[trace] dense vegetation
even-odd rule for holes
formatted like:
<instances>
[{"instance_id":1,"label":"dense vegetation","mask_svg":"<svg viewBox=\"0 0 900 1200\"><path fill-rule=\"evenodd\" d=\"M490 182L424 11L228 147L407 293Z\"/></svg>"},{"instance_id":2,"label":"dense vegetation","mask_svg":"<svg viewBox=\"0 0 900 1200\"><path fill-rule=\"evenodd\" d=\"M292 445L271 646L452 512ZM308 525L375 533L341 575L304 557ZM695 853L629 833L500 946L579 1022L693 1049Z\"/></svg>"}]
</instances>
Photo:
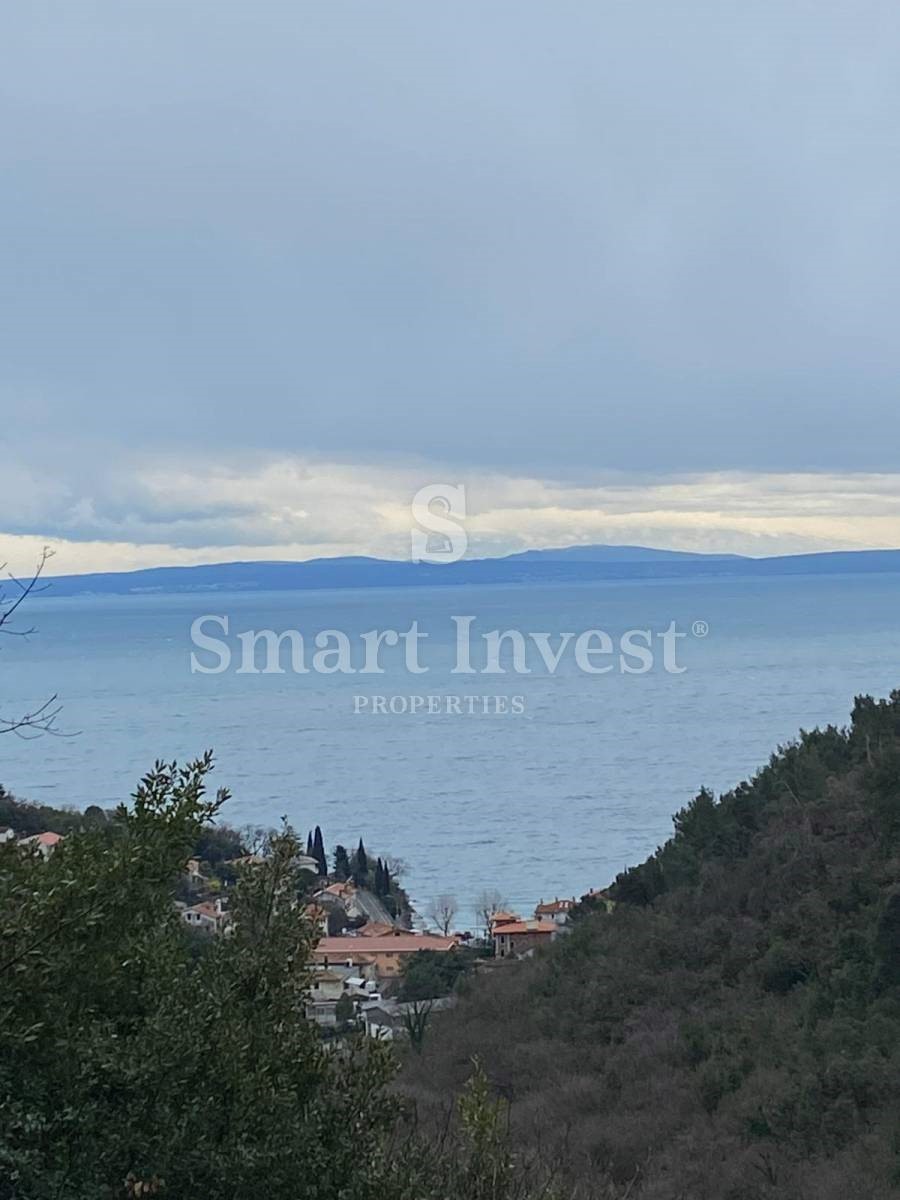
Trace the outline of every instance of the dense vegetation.
<instances>
[{"instance_id":1,"label":"dense vegetation","mask_svg":"<svg viewBox=\"0 0 900 1200\"><path fill-rule=\"evenodd\" d=\"M399 999L404 1002L427 1000L446 996L460 987L464 980L468 979L479 960L488 954L487 949L462 946L450 954L427 950L408 957L403 964Z\"/></svg>"},{"instance_id":2,"label":"dense vegetation","mask_svg":"<svg viewBox=\"0 0 900 1200\"><path fill-rule=\"evenodd\" d=\"M305 1014L309 954L315 935L302 907L301 844L288 828L269 839L260 864L240 872L231 894L232 926L197 955L173 907L174 888L189 855L208 833L225 793L209 800L204 789L211 762L208 756L185 768L160 765L142 781L130 805L97 822L73 822L68 837L47 859L12 842L0 847L0 1200L101 1200L152 1195L242 1200L264 1195L269 1200L519 1200L527 1191L505 1148L503 1113L477 1068L460 1106L461 1133L450 1146L418 1140L396 1095L388 1091L395 1067L388 1047L360 1035L327 1049Z\"/></svg>"},{"instance_id":3,"label":"dense vegetation","mask_svg":"<svg viewBox=\"0 0 900 1200\"><path fill-rule=\"evenodd\" d=\"M503 969L473 983L455 1010L436 1018L421 1050L404 1065L403 1089L417 1104L421 1121L440 1129L450 1099L462 1086L477 1054L494 1092L509 1099L513 1140L521 1153L537 1155L585 1195L638 1200L847 1200L850 1196L877 1200L900 1193L900 691L884 702L858 698L849 728L814 731L780 750L753 779L718 799L705 790L675 818L674 837L645 863L618 876L613 913L579 910L572 933L539 958Z\"/></svg>"},{"instance_id":4,"label":"dense vegetation","mask_svg":"<svg viewBox=\"0 0 900 1200\"><path fill-rule=\"evenodd\" d=\"M319 876L342 880L352 879L358 886L373 891L391 916L402 922L408 921L411 911L408 897L400 881L403 864L395 859L368 856L362 838L352 856L342 845L336 846L330 872L321 829L318 825L307 836L306 855L317 862ZM272 830L251 826L240 830L218 820L199 825L190 853L200 864L204 884L198 885L185 878L179 880L176 889L178 899L194 902L204 890L215 891L235 883L238 877L233 861L248 855L272 837ZM0 783L0 829L10 827L19 838L50 831L66 835L90 829L104 829L113 836L123 810L90 805L84 810L39 804L17 798ZM308 873L310 888L315 882L315 875Z\"/></svg>"},{"instance_id":5,"label":"dense vegetation","mask_svg":"<svg viewBox=\"0 0 900 1200\"><path fill-rule=\"evenodd\" d=\"M289 829L269 838L261 867L239 872L231 889L232 931L195 954L171 903L186 858L202 845L209 860L232 852L214 821L221 801L204 796L208 758L182 770L160 766L144 780L128 808L71 818L67 839L46 861L12 843L0 848L0 1200L100 1200L147 1194L305 1200L526 1200L580 1197L616 1200L883 1200L900 1191L900 692L884 702L858 698L849 728L814 731L779 751L753 779L718 799L704 790L675 819L675 836L652 857L615 880L612 911L579 908L571 933L534 961L498 966L481 978L423 955L403 981L411 1000L456 987L458 1007L432 1015L397 1084L390 1049L354 1036L327 1049L303 1014L312 931L302 908L301 844ZM369 865L358 850L346 858L350 875Z\"/></svg>"}]
</instances>

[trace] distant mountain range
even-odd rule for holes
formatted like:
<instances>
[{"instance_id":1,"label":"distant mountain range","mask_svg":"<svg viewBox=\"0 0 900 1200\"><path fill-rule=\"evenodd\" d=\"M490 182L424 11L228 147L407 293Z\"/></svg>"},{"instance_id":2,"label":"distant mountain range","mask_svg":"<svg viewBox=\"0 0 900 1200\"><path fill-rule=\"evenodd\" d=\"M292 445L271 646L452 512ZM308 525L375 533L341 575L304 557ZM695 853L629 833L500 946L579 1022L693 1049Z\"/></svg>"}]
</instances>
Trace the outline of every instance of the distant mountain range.
<instances>
[{"instance_id":1,"label":"distant mountain range","mask_svg":"<svg viewBox=\"0 0 900 1200\"><path fill-rule=\"evenodd\" d=\"M900 550L850 551L758 558L730 555L701 554L633 546L581 545L557 549L532 550L497 558L467 559L452 564L438 565L362 557L321 558L302 562L279 561L237 562L181 567L160 567L132 571L59 576L46 580L50 585L45 595L133 594L232 591L318 590L322 589L500 584L531 584L618 579L691 578L717 576L748 577L790 575L861 574L900 572Z\"/></svg>"}]
</instances>

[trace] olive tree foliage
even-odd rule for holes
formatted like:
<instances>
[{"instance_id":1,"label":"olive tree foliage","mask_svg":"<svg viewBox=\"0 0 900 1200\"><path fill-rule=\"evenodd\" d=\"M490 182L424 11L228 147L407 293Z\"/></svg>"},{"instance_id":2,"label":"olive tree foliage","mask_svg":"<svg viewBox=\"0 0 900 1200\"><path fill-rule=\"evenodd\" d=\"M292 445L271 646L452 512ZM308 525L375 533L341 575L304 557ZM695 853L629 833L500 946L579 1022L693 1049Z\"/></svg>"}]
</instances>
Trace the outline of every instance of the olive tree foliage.
<instances>
[{"instance_id":1,"label":"olive tree foliage","mask_svg":"<svg viewBox=\"0 0 900 1200\"><path fill-rule=\"evenodd\" d=\"M313 931L298 903L296 859L302 850L290 829L273 838L265 865L244 873L233 894L234 925L199 955L191 954L170 891L203 823L213 818L226 793L207 798L204 783L213 763L208 755L184 768L158 763L108 830L88 830L68 838L48 861L10 846L0 852L0 1196L5 1200L117 1197L155 1189L178 1198L205 1194L225 1199L256 1195L262 1179L267 1197L311 1200L392 1195L378 1184L387 1171L380 1149L397 1115L383 1091L393 1071L386 1048L359 1040L338 1053L326 1051L303 1011Z\"/></svg>"},{"instance_id":2,"label":"olive tree foliage","mask_svg":"<svg viewBox=\"0 0 900 1200\"><path fill-rule=\"evenodd\" d=\"M214 819L228 793L205 791L213 759L207 754L186 766L158 763L112 820L68 835L47 860L14 844L0 846L0 1200L113 1200L134 1197L299 1200L507 1200L532 1197L531 1172L512 1175L507 1154L472 1131L492 1122L493 1109L475 1094L452 1147L423 1143L390 1085L395 1065L390 1047L356 1033L327 1048L305 1013L314 929L303 910L298 865L304 849L288 826L268 839L262 864L241 871L230 893L233 919L227 932L197 946L173 906L173 887L204 825Z\"/></svg>"}]
</instances>

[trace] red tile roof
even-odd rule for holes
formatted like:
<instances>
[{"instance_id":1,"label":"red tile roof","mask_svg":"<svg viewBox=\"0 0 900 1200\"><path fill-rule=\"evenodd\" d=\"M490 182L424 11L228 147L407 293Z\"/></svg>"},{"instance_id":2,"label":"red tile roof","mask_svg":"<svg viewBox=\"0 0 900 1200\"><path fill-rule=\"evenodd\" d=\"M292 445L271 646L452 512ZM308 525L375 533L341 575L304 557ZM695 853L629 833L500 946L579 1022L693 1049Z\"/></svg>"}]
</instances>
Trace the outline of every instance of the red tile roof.
<instances>
[{"instance_id":1,"label":"red tile roof","mask_svg":"<svg viewBox=\"0 0 900 1200\"><path fill-rule=\"evenodd\" d=\"M518 914L506 911L499 911L491 915L490 922L492 928L502 924L519 921L521 918Z\"/></svg>"},{"instance_id":2,"label":"red tile roof","mask_svg":"<svg viewBox=\"0 0 900 1200\"><path fill-rule=\"evenodd\" d=\"M63 840L63 835L53 832L48 831L21 839L27 843L51 847L56 845Z\"/></svg>"},{"instance_id":3,"label":"red tile roof","mask_svg":"<svg viewBox=\"0 0 900 1200\"><path fill-rule=\"evenodd\" d=\"M344 882L336 882L323 889L324 894L332 895L339 898L353 894L356 890L354 885L350 881Z\"/></svg>"},{"instance_id":4,"label":"red tile roof","mask_svg":"<svg viewBox=\"0 0 900 1200\"><path fill-rule=\"evenodd\" d=\"M355 958L362 954L366 955L382 953L399 954L413 953L422 950L449 951L458 945L455 939L432 934L419 934L403 932L397 934L379 935L365 938L355 937L322 937L313 951L317 957L325 956L338 960L342 958Z\"/></svg>"},{"instance_id":5,"label":"red tile roof","mask_svg":"<svg viewBox=\"0 0 900 1200\"><path fill-rule=\"evenodd\" d=\"M506 923L494 928L494 937L507 935L520 936L530 935L535 936L548 936L559 932L559 926L552 920L536 920L520 921Z\"/></svg>"}]
</instances>

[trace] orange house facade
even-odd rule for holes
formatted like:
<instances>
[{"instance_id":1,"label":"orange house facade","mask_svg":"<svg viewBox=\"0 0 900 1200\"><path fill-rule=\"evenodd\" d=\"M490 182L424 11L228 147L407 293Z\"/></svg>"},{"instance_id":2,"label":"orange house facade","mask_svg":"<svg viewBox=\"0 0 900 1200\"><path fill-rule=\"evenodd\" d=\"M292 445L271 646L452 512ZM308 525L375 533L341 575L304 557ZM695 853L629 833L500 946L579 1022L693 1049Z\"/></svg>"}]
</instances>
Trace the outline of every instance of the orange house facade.
<instances>
[{"instance_id":1,"label":"orange house facade","mask_svg":"<svg viewBox=\"0 0 900 1200\"><path fill-rule=\"evenodd\" d=\"M374 964L379 978L392 978L400 974L404 960L412 954L425 950L444 953L452 951L457 945L456 939L432 934L417 934L406 931L397 931L385 935L361 937L322 937L313 952L314 961L324 966L348 964L353 965L363 961Z\"/></svg>"}]
</instances>

